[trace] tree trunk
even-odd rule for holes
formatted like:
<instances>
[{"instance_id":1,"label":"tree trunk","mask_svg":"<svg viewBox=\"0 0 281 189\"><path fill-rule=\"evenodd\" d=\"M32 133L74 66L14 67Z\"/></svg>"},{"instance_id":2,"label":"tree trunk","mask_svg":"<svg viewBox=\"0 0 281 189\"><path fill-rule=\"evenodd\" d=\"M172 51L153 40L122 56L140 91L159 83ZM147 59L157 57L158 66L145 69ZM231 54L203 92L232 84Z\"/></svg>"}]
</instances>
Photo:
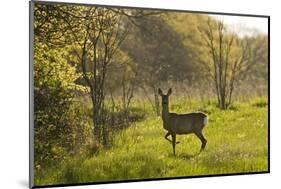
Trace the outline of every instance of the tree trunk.
<instances>
[{"instance_id":1,"label":"tree trunk","mask_svg":"<svg viewBox=\"0 0 281 189\"><path fill-rule=\"evenodd\" d=\"M155 103L155 107L156 115L159 116L160 116L160 103L157 90L155 86L153 86L154 94Z\"/></svg>"},{"instance_id":2,"label":"tree trunk","mask_svg":"<svg viewBox=\"0 0 281 189\"><path fill-rule=\"evenodd\" d=\"M91 98L92 99L93 113L92 117L93 123L93 130L94 136L96 141L100 142L100 128L98 122L98 116L97 105L95 101L95 99L93 95L93 92Z\"/></svg>"}]
</instances>

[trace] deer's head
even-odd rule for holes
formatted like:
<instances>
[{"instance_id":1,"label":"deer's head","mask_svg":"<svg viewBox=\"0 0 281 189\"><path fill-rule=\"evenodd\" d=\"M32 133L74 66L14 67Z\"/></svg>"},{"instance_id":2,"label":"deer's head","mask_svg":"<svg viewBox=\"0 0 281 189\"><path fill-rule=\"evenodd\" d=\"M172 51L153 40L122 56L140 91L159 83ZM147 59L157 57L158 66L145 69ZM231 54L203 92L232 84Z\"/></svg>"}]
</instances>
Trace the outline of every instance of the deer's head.
<instances>
[{"instance_id":1,"label":"deer's head","mask_svg":"<svg viewBox=\"0 0 281 189\"><path fill-rule=\"evenodd\" d=\"M172 90L170 87L167 94L166 95L164 94L163 93L161 89L159 87L158 92L158 93L162 98L162 106L167 106L169 102L169 96L171 95L172 91Z\"/></svg>"}]
</instances>

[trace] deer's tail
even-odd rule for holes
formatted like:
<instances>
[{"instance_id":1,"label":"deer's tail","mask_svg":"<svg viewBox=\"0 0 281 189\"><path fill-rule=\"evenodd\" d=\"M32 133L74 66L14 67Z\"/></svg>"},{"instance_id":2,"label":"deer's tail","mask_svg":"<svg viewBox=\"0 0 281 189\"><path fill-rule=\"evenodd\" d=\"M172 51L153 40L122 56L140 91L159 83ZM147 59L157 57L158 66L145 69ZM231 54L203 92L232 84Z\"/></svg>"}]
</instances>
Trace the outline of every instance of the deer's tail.
<instances>
[{"instance_id":1,"label":"deer's tail","mask_svg":"<svg viewBox=\"0 0 281 189\"><path fill-rule=\"evenodd\" d=\"M208 121L208 116L206 115L203 119L203 124L204 126L207 125Z\"/></svg>"},{"instance_id":2,"label":"deer's tail","mask_svg":"<svg viewBox=\"0 0 281 189\"><path fill-rule=\"evenodd\" d=\"M202 120L203 117L203 119L202 130L208 123L208 115L204 114L206 113L200 112L198 112L202 115L200 116Z\"/></svg>"}]
</instances>

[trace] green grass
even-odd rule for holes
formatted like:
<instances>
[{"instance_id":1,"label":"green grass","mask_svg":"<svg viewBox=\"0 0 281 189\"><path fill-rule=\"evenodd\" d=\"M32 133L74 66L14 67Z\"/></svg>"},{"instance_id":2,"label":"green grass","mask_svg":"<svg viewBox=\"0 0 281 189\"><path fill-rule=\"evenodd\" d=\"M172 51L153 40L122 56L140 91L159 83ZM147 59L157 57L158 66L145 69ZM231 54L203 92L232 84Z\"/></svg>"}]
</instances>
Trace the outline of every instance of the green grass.
<instances>
[{"instance_id":1,"label":"green grass","mask_svg":"<svg viewBox=\"0 0 281 189\"><path fill-rule=\"evenodd\" d=\"M197 100L188 102L182 99L175 102L171 100L171 111L179 113L201 110L209 114L209 122L203 132L208 142L205 151L199 153L201 142L194 134L188 135L177 136L177 140L181 142L176 147L176 157L172 153L172 146L168 141L164 139L165 131L162 127L162 121L160 117L150 116L126 129L116 134L113 145L110 149L102 149L97 153L90 157L73 159L60 168L47 170L37 173L35 180L36 185L77 183L88 182L109 181L154 178L206 175L219 174L225 174L247 172L260 172L268 170L268 113L267 98L257 98L247 102L235 103L230 110L221 110L217 108L215 102L211 101L203 103Z\"/></svg>"}]
</instances>

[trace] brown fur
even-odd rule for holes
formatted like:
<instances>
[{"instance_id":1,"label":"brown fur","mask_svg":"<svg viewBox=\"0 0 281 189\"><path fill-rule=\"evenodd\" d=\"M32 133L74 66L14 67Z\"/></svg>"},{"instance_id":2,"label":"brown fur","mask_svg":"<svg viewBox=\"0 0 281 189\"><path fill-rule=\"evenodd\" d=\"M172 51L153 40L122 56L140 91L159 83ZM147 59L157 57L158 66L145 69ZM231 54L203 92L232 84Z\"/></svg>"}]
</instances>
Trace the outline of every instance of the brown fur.
<instances>
[{"instance_id":1,"label":"brown fur","mask_svg":"<svg viewBox=\"0 0 281 189\"><path fill-rule=\"evenodd\" d=\"M203 137L202 131L207 122L207 115L201 112L197 112L185 114L181 114L171 113L169 111L169 97L172 92L171 88L165 96L160 88L159 90L158 88L158 92L162 99L162 115L163 125L164 129L168 131L164 138L171 142L172 142L174 156L175 154L175 144L180 142L176 142L176 135L189 134L193 133L200 139L202 144L201 147L201 152L205 148L207 141L204 136ZM172 140L171 140L167 137L170 135L172 136Z\"/></svg>"}]
</instances>

